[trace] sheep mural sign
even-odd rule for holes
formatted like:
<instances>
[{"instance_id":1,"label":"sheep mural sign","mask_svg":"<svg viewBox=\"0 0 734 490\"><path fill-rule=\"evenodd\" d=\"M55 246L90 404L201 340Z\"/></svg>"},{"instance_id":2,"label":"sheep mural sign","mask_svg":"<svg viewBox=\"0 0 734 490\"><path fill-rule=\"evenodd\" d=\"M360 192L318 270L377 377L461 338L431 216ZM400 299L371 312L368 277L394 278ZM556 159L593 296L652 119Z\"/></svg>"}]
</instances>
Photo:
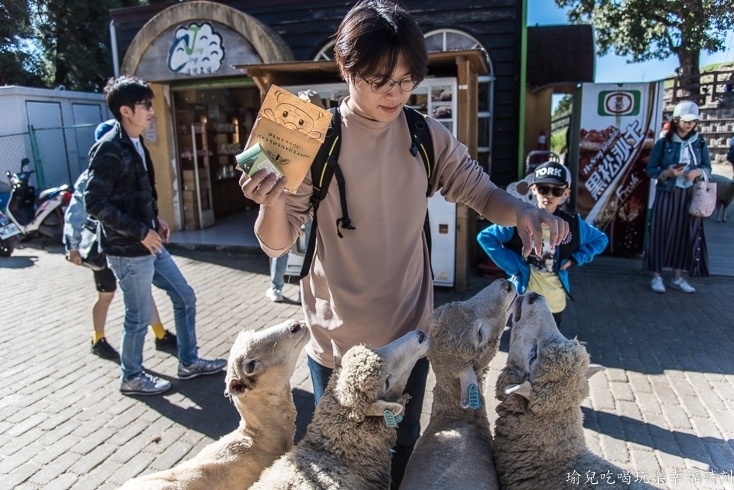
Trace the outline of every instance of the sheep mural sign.
<instances>
[{"instance_id":1,"label":"sheep mural sign","mask_svg":"<svg viewBox=\"0 0 734 490\"><path fill-rule=\"evenodd\" d=\"M662 111L662 87L660 82L631 84L584 84L580 90L581 115L577 120L574 130L578 136L578 159L572 163L577 171L576 209L587 222L605 232L609 239L608 252L615 255L629 255L641 252L643 248L650 180L645 171Z\"/></svg>"},{"instance_id":2,"label":"sheep mural sign","mask_svg":"<svg viewBox=\"0 0 734 490\"><path fill-rule=\"evenodd\" d=\"M221 35L214 31L210 23L205 22L201 24L191 23L185 27L177 28L174 34L174 40L170 47L167 59L167 68L174 73L184 73L190 75L208 75L218 72L221 68L224 55L224 48Z\"/></svg>"}]
</instances>

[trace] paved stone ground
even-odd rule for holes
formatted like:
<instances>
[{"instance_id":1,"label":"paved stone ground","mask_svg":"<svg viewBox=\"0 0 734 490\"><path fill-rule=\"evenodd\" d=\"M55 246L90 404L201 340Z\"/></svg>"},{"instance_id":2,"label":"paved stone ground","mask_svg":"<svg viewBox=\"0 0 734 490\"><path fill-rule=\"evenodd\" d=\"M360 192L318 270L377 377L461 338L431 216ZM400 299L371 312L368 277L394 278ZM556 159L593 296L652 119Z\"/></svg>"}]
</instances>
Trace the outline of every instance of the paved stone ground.
<instances>
[{"instance_id":1,"label":"paved stone ground","mask_svg":"<svg viewBox=\"0 0 734 490\"><path fill-rule=\"evenodd\" d=\"M140 473L169 468L235 428L239 418L223 394L224 374L184 381L175 380L176 358L153 349L152 334L146 339L145 368L173 381L174 389L164 396L131 398L118 394L118 366L89 353L91 329L90 311L95 294L90 271L66 263L60 246L45 248L32 241L9 258L0 259L0 487L24 489L111 489ZM734 489L734 277L715 277L692 281L699 291L693 296L670 290L665 296L650 292L638 260L600 257L591 265L572 271L573 300L564 316L562 332L586 342L593 360L608 368L591 379L591 395L583 404L587 442L592 450L665 488ZM261 253L174 249L174 258L198 294L198 339L203 357L225 357L239 329L258 329L301 315L297 303L272 304L263 297L267 284L267 259ZM299 412L297 437L301 437L311 416L313 400L303 353L292 381ZM111 344L118 346L123 314L121 298L115 297L106 329ZM506 331L499 354L492 363L486 390L493 414L493 383L506 358L508 335ZM460 294L437 290L437 303L469 297L490 281L473 275L468 293ZM170 302L157 290L155 294L166 327L173 329ZM296 285L286 285L285 296L296 299ZM429 392L424 409L426 421L431 400ZM657 471L665 480L654 479Z\"/></svg>"}]
</instances>

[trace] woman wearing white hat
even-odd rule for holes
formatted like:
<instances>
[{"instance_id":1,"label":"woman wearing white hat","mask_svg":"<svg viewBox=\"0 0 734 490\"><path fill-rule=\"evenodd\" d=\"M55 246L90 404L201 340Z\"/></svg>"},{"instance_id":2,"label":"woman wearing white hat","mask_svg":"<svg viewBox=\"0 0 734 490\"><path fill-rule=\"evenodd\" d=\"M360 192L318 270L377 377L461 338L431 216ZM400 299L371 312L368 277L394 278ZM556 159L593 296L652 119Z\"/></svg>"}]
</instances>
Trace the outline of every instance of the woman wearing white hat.
<instances>
[{"instance_id":1,"label":"woman wearing white hat","mask_svg":"<svg viewBox=\"0 0 734 490\"><path fill-rule=\"evenodd\" d=\"M685 269L691 277L705 277L709 275L707 250L702 219L689 215L693 183L704 174L711 175L710 155L705 141L695 130L700 115L698 106L693 101L681 101L675 106L670 129L665 136L657 141L652 150L646 171L651 178L657 179L648 242L644 257L644 269L652 274L651 289L657 293L666 293L661 273L664 268L671 268L673 274L672 287L686 293L694 293L695 289L681 276Z\"/></svg>"}]
</instances>

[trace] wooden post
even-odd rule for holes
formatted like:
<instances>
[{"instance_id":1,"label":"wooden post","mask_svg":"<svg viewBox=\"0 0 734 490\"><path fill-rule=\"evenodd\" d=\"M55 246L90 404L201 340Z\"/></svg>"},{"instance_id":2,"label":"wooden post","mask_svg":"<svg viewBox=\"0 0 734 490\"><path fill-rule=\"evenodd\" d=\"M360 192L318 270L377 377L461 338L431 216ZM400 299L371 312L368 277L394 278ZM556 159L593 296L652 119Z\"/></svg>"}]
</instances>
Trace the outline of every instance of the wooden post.
<instances>
[{"instance_id":1,"label":"wooden post","mask_svg":"<svg viewBox=\"0 0 734 490\"><path fill-rule=\"evenodd\" d=\"M457 135L459 140L466 145L472 158L477 159L477 144L478 130L477 126L478 96L478 74L473 71L469 59L463 55L456 58L458 95ZM455 269L455 291L460 292L466 291L470 251L473 247L473 238L476 234L476 214L464 204L457 204L456 217L456 246Z\"/></svg>"}]
</instances>

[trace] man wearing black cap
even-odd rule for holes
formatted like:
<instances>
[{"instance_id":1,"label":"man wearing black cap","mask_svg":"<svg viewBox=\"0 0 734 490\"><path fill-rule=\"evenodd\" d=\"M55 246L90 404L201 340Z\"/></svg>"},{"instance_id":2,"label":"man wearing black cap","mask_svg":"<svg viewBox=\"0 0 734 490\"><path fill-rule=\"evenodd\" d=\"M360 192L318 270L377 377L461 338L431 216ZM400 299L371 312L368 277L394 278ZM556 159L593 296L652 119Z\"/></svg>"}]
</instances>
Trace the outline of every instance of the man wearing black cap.
<instances>
[{"instance_id":1,"label":"man wearing black cap","mask_svg":"<svg viewBox=\"0 0 734 490\"><path fill-rule=\"evenodd\" d=\"M578 214L574 215L565 212L558 207L569 197L571 184L571 173L568 168L558 162L545 162L534 169L530 187L539 207L561 218L569 223L570 231L565 241L558 247L553 249L548 246L549 242L544 230L542 256L532 253L527 257L522 257L522 245L515 227L508 227L493 225L481 231L477 237L478 242L494 263L504 270L515 285L519 294L532 291L542 294L546 299L558 326L566 306L566 297L570 292L567 268L574 266L579 266L589 262L606 248L608 240L605 234L585 222Z\"/></svg>"}]
</instances>

